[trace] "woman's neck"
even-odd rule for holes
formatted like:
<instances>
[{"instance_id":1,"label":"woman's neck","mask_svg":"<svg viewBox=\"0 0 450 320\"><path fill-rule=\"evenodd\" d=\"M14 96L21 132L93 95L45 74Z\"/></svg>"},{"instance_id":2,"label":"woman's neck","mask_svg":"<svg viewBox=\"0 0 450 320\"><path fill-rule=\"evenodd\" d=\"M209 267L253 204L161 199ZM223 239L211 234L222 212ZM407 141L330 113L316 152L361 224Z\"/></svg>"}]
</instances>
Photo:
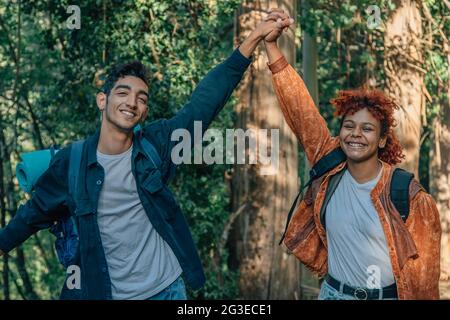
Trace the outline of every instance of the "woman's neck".
<instances>
[{"instance_id":1,"label":"woman's neck","mask_svg":"<svg viewBox=\"0 0 450 320\"><path fill-rule=\"evenodd\" d=\"M348 170L354 179L359 183L364 183L375 179L378 175L382 167L382 165L378 158L379 157L375 157L362 162L354 162L347 158L347 164Z\"/></svg>"}]
</instances>

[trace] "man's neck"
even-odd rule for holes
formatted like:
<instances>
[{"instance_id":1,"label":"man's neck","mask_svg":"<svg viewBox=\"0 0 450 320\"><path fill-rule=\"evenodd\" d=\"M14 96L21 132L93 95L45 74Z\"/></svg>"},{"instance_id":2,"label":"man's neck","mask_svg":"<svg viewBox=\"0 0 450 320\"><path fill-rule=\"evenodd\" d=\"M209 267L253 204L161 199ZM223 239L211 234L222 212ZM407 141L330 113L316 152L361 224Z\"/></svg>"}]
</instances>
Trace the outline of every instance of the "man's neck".
<instances>
[{"instance_id":1,"label":"man's neck","mask_svg":"<svg viewBox=\"0 0 450 320\"><path fill-rule=\"evenodd\" d=\"M350 160L347 160L347 164L348 170L354 179L359 183L364 183L375 179L378 175L382 167L381 163L378 159L378 157L375 157L363 162L354 162Z\"/></svg>"},{"instance_id":2,"label":"man's neck","mask_svg":"<svg viewBox=\"0 0 450 320\"><path fill-rule=\"evenodd\" d=\"M123 153L131 148L133 136L133 131L126 132L114 127L114 125L103 121L100 133L100 136L97 148L101 153L110 155Z\"/></svg>"}]
</instances>

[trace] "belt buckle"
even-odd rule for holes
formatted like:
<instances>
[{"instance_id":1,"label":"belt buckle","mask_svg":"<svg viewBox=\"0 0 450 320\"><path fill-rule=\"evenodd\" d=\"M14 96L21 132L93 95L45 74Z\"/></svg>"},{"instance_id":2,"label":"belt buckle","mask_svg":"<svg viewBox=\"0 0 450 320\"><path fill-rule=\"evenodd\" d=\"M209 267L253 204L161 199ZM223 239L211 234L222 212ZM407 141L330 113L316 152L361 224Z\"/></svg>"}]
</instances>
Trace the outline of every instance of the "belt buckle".
<instances>
[{"instance_id":1,"label":"belt buckle","mask_svg":"<svg viewBox=\"0 0 450 320\"><path fill-rule=\"evenodd\" d=\"M368 295L367 291L363 288L356 288L354 292L354 297L358 300L366 300L368 299Z\"/></svg>"}]
</instances>

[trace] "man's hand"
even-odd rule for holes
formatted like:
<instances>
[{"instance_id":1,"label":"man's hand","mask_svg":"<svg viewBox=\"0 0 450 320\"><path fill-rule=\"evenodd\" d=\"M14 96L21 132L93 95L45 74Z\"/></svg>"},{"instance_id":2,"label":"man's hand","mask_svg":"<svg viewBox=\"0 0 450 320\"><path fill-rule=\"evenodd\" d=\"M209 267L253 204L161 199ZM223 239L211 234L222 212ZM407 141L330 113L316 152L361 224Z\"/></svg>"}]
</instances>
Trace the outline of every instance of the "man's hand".
<instances>
[{"instance_id":1,"label":"man's hand","mask_svg":"<svg viewBox=\"0 0 450 320\"><path fill-rule=\"evenodd\" d=\"M268 42L275 41L282 33L286 29L294 22L292 18L291 20L288 15L284 15L288 17L284 19L280 18L276 18L280 15L269 15L270 19L267 19L259 24L255 30L261 40L263 39Z\"/></svg>"},{"instance_id":2,"label":"man's hand","mask_svg":"<svg viewBox=\"0 0 450 320\"><path fill-rule=\"evenodd\" d=\"M273 9L271 10L278 10L274 12L270 11L269 14L270 19L265 18L251 33L244 41L240 46L239 49L242 54L249 58L261 40L270 41L275 41L282 34L283 30L289 27L293 23L293 19L289 19L289 15L285 14L283 10L279 9ZM284 19L283 17L288 17Z\"/></svg>"},{"instance_id":3,"label":"man's hand","mask_svg":"<svg viewBox=\"0 0 450 320\"><path fill-rule=\"evenodd\" d=\"M264 37L264 41L267 43L271 42L275 42L282 33L282 30L287 31L288 27L295 21L288 15L290 14L282 9L274 8L269 10L269 15L263 20L269 22L271 21L276 23L276 28Z\"/></svg>"}]
</instances>

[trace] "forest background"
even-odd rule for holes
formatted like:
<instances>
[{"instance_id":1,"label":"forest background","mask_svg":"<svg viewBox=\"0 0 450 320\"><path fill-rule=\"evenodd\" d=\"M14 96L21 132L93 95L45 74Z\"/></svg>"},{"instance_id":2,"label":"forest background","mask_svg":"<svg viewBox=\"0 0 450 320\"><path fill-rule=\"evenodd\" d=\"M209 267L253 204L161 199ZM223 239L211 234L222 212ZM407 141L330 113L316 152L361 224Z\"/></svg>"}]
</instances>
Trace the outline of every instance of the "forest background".
<instances>
[{"instance_id":1,"label":"forest background","mask_svg":"<svg viewBox=\"0 0 450 320\"><path fill-rule=\"evenodd\" d=\"M289 61L300 73L333 134L337 133L339 123L333 116L333 109L329 102L339 90L364 86L383 90L402 107L396 115L399 124L397 132L408 156L402 166L415 173L426 190L432 194L438 205L442 223L441 298L450 298L450 91L449 64L450 4L448 0L391 0L371 1L287 0L281 1L155 0L40 1L0 0L0 152L2 163L0 170L0 222L2 228L29 197L19 189L14 173L21 153L46 148L52 145L62 146L93 133L99 125L99 114L94 100L108 67L118 62L140 60L152 70L148 121L173 115L188 99L196 85L212 67L227 57L266 14L269 8L280 7L289 11L296 23L278 41ZM227 105L211 126L222 131L229 128L280 129L280 166L278 175L261 176L259 165L206 164L180 166L176 178L170 186L175 193L190 225L206 271L207 281L203 290L188 292L190 299L316 299L318 292L318 281L282 246L278 245L290 206L300 186L308 179L308 164L300 147L282 117L272 87L264 50L260 46L253 57L254 61ZM65 276L53 249L54 237L47 231L42 231L0 260L0 299L57 299Z\"/></svg>"}]
</instances>

